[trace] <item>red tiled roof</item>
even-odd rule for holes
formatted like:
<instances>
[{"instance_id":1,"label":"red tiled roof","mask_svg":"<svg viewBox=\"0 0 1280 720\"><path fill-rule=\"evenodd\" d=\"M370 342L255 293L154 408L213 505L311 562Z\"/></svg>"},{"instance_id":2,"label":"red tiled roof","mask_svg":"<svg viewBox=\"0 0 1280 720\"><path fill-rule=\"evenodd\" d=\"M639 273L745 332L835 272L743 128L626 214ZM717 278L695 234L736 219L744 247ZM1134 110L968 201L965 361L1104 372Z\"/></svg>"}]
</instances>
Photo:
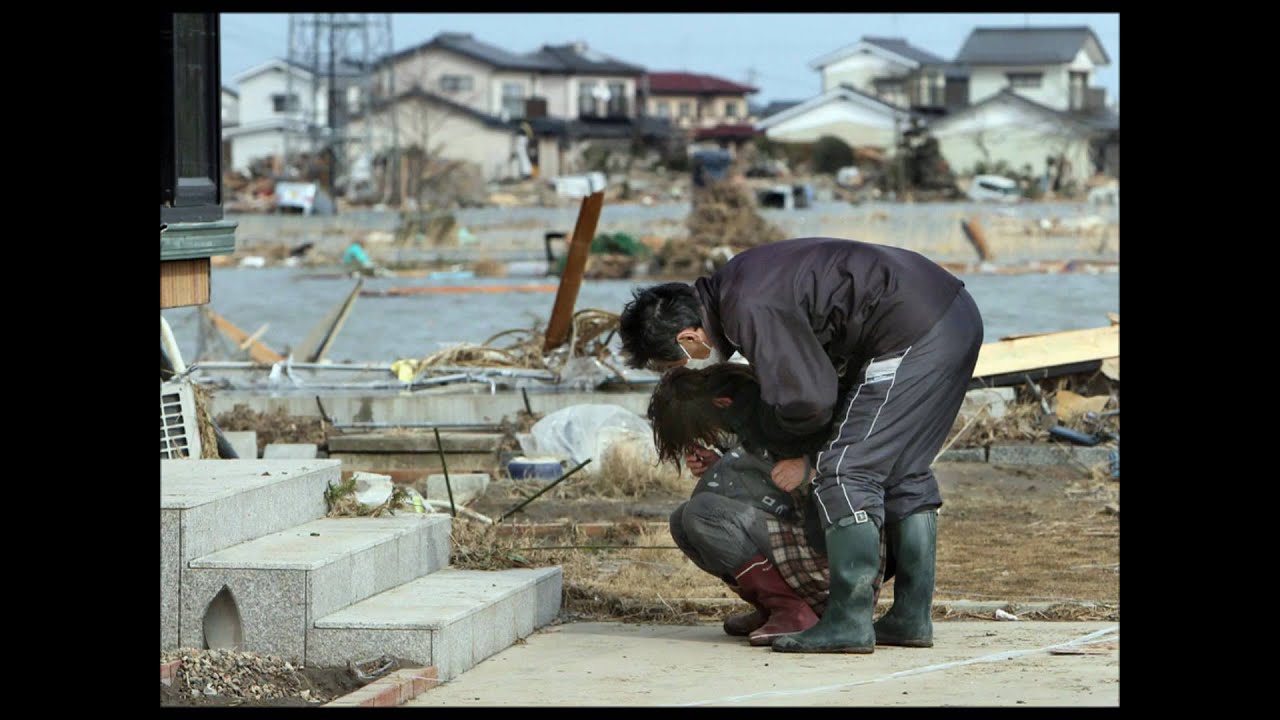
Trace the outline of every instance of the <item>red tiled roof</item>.
<instances>
[{"instance_id":1,"label":"red tiled roof","mask_svg":"<svg viewBox=\"0 0 1280 720\"><path fill-rule=\"evenodd\" d=\"M733 82L725 79L709 75L678 72L659 72L647 74L650 93L688 93L743 94L757 92L758 88Z\"/></svg>"},{"instance_id":2,"label":"red tiled roof","mask_svg":"<svg viewBox=\"0 0 1280 720\"><path fill-rule=\"evenodd\" d=\"M748 124L730 125L722 125L711 128L705 128L696 130L694 136L696 140L726 138L747 138L752 137L758 133L753 126Z\"/></svg>"}]
</instances>

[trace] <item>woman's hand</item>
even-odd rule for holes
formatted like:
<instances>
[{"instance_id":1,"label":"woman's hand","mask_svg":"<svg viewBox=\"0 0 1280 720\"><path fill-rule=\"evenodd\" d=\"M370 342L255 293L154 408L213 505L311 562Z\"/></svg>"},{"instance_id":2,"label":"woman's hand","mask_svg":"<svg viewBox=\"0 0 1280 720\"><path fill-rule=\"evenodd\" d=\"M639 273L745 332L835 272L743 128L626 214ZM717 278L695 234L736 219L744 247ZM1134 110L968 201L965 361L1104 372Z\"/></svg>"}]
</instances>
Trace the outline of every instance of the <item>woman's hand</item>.
<instances>
[{"instance_id":1,"label":"woman's hand","mask_svg":"<svg viewBox=\"0 0 1280 720\"><path fill-rule=\"evenodd\" d=\"M805 477L807 464L805 457L800 457L780 460L774 464L771 474L772 481L778 488L787 492L791 492L801 485L807 478Z\"/></svg>"},{"instance_id":2,"label":"woman's hand","mask_svg":"<svg viewBox=\"0 0 1280 720\"><path fill-rule=\"evenodd\" d=\"M701 477L705 470L720 459L720 454L711 449L699 447L687 452L684 457L686 466L695 477Z\"/></svg>"}]
</instances>

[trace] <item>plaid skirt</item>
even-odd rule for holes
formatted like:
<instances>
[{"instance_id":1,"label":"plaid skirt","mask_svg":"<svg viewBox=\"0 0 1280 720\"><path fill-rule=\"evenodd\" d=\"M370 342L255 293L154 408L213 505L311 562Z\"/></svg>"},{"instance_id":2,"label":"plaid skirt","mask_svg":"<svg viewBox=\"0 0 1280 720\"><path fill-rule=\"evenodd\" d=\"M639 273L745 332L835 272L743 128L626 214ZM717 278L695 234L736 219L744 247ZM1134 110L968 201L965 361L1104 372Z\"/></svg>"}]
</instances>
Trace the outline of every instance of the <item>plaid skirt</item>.
<instances>
[{"instance_id":1,"label":"plaid skirt","mask_svg":"<svg viewBox=\"0 0 1280 720\"><path fill-rule=\"evenodd\" d=\"M830 576L827 558L820 550L811 545L805 532L805 514L813 511L807 484L793 492L795 512L792 518L781 520L772 516L766 518L772 560L782 576L793 590L810 605L815 614L821 616L825 608L830 586ZM883 580L887 555L883 530L880 542L880 566L873 584L873 609L878 598Z\"/></svg>"}]
</instances>

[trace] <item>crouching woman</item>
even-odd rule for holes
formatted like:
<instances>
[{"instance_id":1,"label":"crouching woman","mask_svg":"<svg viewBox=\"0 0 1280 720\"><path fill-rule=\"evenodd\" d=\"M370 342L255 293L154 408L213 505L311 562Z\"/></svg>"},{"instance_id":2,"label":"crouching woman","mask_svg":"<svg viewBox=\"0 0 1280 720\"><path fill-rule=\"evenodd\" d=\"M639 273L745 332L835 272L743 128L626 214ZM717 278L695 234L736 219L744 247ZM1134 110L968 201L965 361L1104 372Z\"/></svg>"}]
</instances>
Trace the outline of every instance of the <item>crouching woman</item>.
<instances>
[{"instance_id":1,"label":"crouching woman","mask_svg":"<svg viewBox=\"0 0 1280 720\"><path fill-rule=\"evenodd\" d=\"M690 498L671 513L670 528L675 543L697 567L723 580L737 595L754 607L750 612L733 615L724 621L724 631L731 636L747 636L752 646L770 646L775 638L805 630L816 624L826 605L830 580L821 529L808 482L789 493L777 488L770 479L775 457L811 456L828 438L827 428L786 448L762 435L759 422L760 387L750 366L725 362L699 369L676 368L666 373L656 388L648 408L660 461L685 464L698 481ZM881 548L882 568L872 586L878 598L885 554Z\"/></svg>"}]
</instances>

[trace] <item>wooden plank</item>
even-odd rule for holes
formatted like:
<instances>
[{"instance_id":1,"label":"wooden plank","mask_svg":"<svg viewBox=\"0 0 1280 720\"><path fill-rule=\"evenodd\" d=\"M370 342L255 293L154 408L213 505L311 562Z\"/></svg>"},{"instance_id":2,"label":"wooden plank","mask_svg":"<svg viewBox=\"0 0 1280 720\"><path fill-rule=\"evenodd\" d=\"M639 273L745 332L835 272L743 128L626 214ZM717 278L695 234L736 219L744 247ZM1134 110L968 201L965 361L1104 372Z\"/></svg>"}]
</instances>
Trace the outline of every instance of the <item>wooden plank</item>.
<instances>
[{"instance_id":1,"label":"wooden plank","mask_svg":"<svg viewBox=\"0 0 1280 720\"><path fill-rule=\"evenodd\" d=\"M160 262L160 303L161 309L186 306L207 304L210 300L210 258L183 259Z\"/></svg>"},{"instance_id":2,"label":"wooden plank","mask_svg":"<svg viewBox=\"0 0 1280 720\"><path fill-rule=\"evenodd\" d=\"M214 325L221 332L238 346L249 341L249 353L252 360L261 363L273 363L285 360L284 356L277 353L256 339L250 340L250 335L206 306L201 308L202 312Z\"/></svg>"},{"instance_id":3,"label":"wooden plank","mask_svg":"<svg viewBox=\"0 0 1280 720\"><path fill-rule=\"evenodd\" d=\"M341 460L343 470L385 473L392 471L415 471L425 473L442 473L444 468L438 453L358 453L329 451L329 459ZM500 464L497 452L478 453L457 453L445 452L445 462L450 473L484 472L496 477Z\"/></svg>"},{"instance_id":4,"label":"wooden plank","mask_svg":"<svg viewBox=\"0 0 1280 720\"><path fill-rule=\"evenodd\" d=\"M583 199L568 252L566 263L560 282L545 338L544 351L553 350L567 341L570 333L573 313L602 206L604 195L603 191L598 191Z\"/></svg>"},{"instance_id":5,"label":"wooden plank","mask_svg":"<svg viewBox=\"0 0 1280 720\"><path fill-rule=\"evenodd\" d=\"M331 452L374 453L438 453L434 432L413 433L375 433L335 435L328 438L328 447ZM457 452L473 452L492 453L496 452L504 436L499 433L475 433L441 432L440 439L447 454Z\"/></svg>"},{"instance_id":6,"label":"wooden plank","mask_svg":"<svg viewBox=\"0 0 1280 720\"><path fill-rule=\"evenodd\" d=\"M1003 387L1023 385L1028 377L1034 381L1050 379L1065 376L1096 372L1102 367L1102 361L1095 360L1078 363L1026 370L994 375L982 376L976 376L970 381L969 389L977 389L991 387Z\"/></svg>"},{"instance_id":7,"label":"wooden plank","mask_svg":"<svg viewBox=\"0 0 1280 720\"><path fill-rule=\"evenodd\" d=\"M982 346L974 373L975 378L1106 359L1119 356L1119 325L1109 327L1061 332L987 343Z\"/></svg>"},{"instance_id":8,"label":"wooden plank","mask_svg":"<svg viewBox=\"0 0 1280 720\"><path fill-rule=\"evenodd\" d=\"M306 362L319 362L328 352L349 315L363 285L364 278L360 277L346 297L337 304L311 331L302 344L295 352L295 356Z\"/></svg>"}]
</instances>

